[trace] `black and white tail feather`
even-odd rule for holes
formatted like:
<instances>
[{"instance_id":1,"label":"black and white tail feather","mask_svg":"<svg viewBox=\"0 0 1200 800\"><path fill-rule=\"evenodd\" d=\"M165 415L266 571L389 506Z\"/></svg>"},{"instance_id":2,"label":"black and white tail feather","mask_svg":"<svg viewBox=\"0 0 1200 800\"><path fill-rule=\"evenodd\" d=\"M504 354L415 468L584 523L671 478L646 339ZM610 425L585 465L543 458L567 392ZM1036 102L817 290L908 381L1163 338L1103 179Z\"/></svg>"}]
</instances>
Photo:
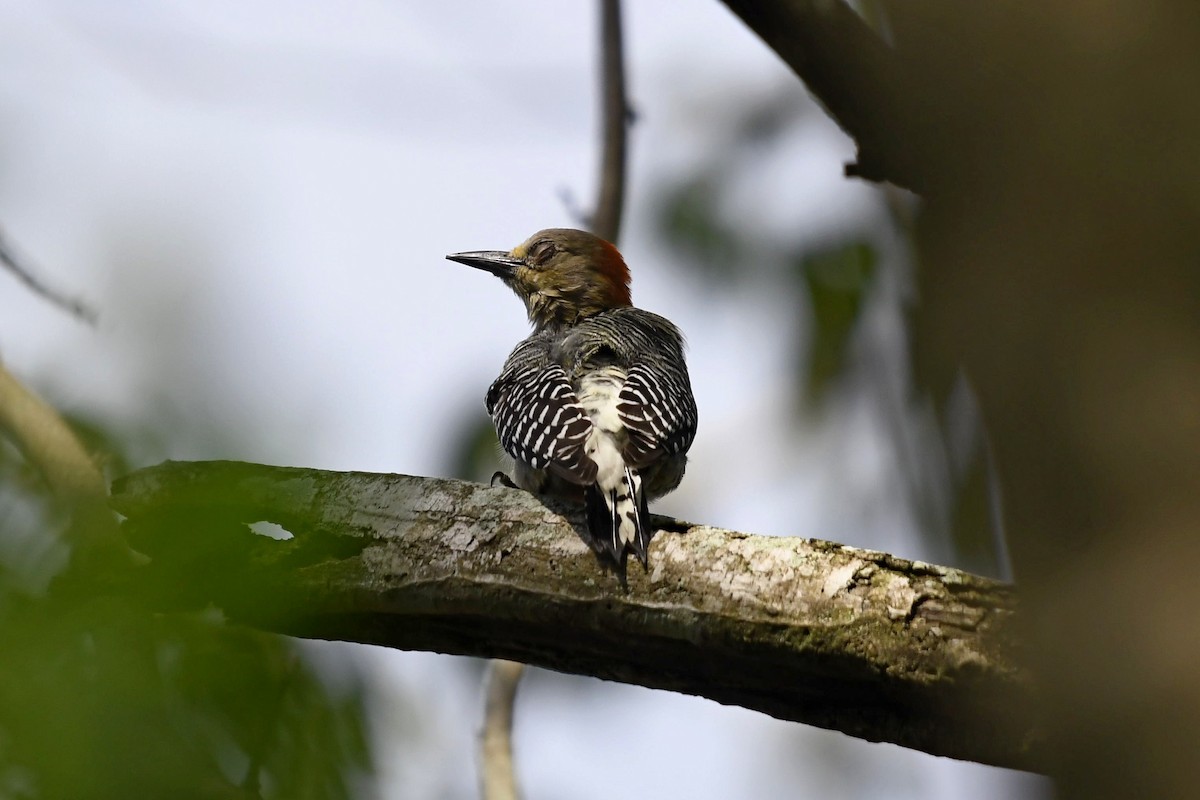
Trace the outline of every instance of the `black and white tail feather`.
<instances>
[{"instance_id":1,"label":"black and white tail feather","mask_svg":"<svg viewBox=\"0 0 1200 800\"><path fill-rule=\"evenodd\" d=\"M644 567L648 567L648 548L652 532L646 494L643 490L641 476L634 470L625 468L619 487L601 487L598 483L588 486L586 492L586 515L589 530L593 538L592 546L599 552L611 558L617 566L623 565L625 555L630 548Z\"/></svg>"}]
</instances>

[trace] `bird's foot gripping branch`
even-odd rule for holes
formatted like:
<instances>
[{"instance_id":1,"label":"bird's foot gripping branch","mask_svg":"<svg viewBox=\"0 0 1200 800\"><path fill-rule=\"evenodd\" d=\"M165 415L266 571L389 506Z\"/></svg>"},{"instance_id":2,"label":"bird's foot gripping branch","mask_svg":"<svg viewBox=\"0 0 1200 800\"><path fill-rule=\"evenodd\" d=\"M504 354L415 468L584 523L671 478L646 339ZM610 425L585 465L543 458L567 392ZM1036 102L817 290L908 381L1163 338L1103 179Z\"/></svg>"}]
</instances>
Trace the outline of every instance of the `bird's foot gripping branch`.
<instances>
[{"instance_id":1,"label":"bird's foot gripping branch","mask_svg":"<svg viewBox=\"0 0 1200 800\"><path fill-rule=\"evenodd\" d=\"M1031 719L1029 675L1018 665L1013 628L1015 601L1011 587L957 571L809 539L756 536L656 518L648 569L631 568L626 589L598 564L575 530L583 521L572 508L551 506L522 491L433 478L283 468L233 462L167 463L126 476L114 485L113 499L135 546L152 556L136 588L164 608L216 603L235 621L292 635L521 661L547 668L692 694L857 736L984 763L1036 770L1042 762L1041 740ZM253 534L248 523L275 522L293 535L284 541Z\"/></svg>"}]
</instances>

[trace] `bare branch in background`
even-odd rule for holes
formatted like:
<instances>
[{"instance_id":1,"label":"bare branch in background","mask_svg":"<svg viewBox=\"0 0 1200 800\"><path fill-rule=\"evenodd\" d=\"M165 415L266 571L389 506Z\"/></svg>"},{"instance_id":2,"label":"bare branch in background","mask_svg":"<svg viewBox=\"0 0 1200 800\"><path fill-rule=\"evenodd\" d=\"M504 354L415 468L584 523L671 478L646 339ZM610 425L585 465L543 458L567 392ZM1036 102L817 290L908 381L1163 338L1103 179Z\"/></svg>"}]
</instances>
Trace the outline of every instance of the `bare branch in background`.
<instances>
[{"instance_id":1,"label":"bare branch in background","mask_svg":"<svg viewBox=\"0 0 1200 800\"><path fill-rule=\"evenodd\" d=\"M863 738L994 765L1037 770L1047 761L1032 706L1032 679L1017 659L1016 602L1012 587L963 572L805 538L757 536L656 518L648 572L629 570L627 592L603 569L575 529L584 524L582 510L513 490L440 479L274 467L232 462L168 463L123 477L114 484L114 505L128 518L127 535L155 560L140 573L143 595L152 607L178 606L183 583L191 602L216 605L237 622L292 635L511 660L561 671L696 695ZM255 537L241 523L273 521L295 534L291 541ZM201 551L199 567L180 555L193 547Z\"/></svg>"},{"instance_id":2,"label":"bare branch in background","mask_svg":"<svg viewBox=\"0 0 1200 800\"><path fill-rule=\"evenodd\" d=\"M620 0L600 0L601 18L601 83L602 105L602 155L597 199L591 226L592 232L611 243L618 243L622 216L626 173L627 131L630 117L626 95Z\"/></svg>"},{"instance_id":3,"label":"bare branch in background","mask_svg":"<svg viewBox=\"0 0 1200 800\"><path fill-rule=\"evenodd\" d=\"M95 325L98 319L97 312L82 301L68 296L52 288L32 273L22 259L18 257L1 228L0 231L0 264L36 294L81 320L91 325Z\"/></svg>"},{"instance_id":4,"label":"bare branch in background","mask_svg":"<svg viewBox=\"0 0 1200 800\"><path fill-rule=\"evenodd\" d=\"M26 457L40 471L54 495L69 501L81 498L89 498L103 503L108 491L105 479L69 426L55 410L23 385L0 364L0 433L7 435Z\"/></svg>"},{"instance_id":5,"label":"bare branch in background","mask_svg":"<svg viewBox=\"0 0 1200 800\"><path fill-rule=\"evenodd\" d=\"M85 553L88 560L98 554L106 558L109 564L125 565L142 562L141 556L129 550L120 539L116 521L108 506L107 481L68 424L57 411L22 384L0 364L0 434L9 438L42 475L55 498L72 512L72 532L79 547L75 554ZM119 559L114 563L108 555L116 555Z\"/></svg>"},{"instance_id":6,"label":"bare branch in background","mask_svg":"<svg viewBox=\"0 0 1200 800\"><path fill-rule=\"evenodd\" d=\"M485 722L480 743L481 775L481 792L483 800L517 800L520 796L516 783L512 746L513 715L515 696L524 668L523 663L494 658L489 662L485 686Z\"/></svg>"}]
</instances>

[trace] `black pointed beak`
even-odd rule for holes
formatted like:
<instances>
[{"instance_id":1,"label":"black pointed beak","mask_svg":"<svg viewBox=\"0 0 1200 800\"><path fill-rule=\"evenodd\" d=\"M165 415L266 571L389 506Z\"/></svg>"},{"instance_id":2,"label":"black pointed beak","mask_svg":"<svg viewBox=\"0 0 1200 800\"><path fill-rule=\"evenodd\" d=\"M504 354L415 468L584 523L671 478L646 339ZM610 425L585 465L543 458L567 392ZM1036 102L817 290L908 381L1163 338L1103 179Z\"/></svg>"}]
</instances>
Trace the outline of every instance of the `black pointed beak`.
<instances>
[{"instance_id":1,"label":"black pointed beak","mask_svg":"<svg viewBox=\"0 0 1200 800\"><path fill-rule=\"evenodd\" d=\"M517 268L523 264L522 260L512 257L508 252L496 251L474 251L450 254L446 256L447 259L479 269L487 271L503 279L512 277Z\"/></svg>"}]
</instances>

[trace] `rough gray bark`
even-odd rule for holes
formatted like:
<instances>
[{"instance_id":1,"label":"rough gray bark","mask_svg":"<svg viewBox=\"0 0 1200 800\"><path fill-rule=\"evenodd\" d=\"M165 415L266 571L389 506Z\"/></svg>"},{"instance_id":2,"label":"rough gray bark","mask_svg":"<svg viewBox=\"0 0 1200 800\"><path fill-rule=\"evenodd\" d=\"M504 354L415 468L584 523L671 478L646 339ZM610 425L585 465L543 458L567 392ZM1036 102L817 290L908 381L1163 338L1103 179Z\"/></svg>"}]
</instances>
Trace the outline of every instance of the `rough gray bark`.
<instances>
[{"instance_id":1,"label":"rough gray bark","mask_svg":"<svg viewBox=\"0 0 1200 800\"><path fill-rule=\"evenodd\" d=\"M1012 588L958 571L815 540L756 536L656 517L661 529L651 546L649 571L631 567L625 589L597 561L571 526L583 523L573 509L545 504L524 492L443 479L260 466L234 462L166 463L117 480L112 495L132 542L155 560L129 588L162 608L218 604L232 619L279 633L447 653L512 659L552 669L692 694L865 738L995 765L1035 769L1041 764L1040 739L1031 720L1028 676L1017 666L1011 629L1015 603ZM283 541L250 534L245 522L277 522L294 535Z\"/></svg>"}]
</instances>

